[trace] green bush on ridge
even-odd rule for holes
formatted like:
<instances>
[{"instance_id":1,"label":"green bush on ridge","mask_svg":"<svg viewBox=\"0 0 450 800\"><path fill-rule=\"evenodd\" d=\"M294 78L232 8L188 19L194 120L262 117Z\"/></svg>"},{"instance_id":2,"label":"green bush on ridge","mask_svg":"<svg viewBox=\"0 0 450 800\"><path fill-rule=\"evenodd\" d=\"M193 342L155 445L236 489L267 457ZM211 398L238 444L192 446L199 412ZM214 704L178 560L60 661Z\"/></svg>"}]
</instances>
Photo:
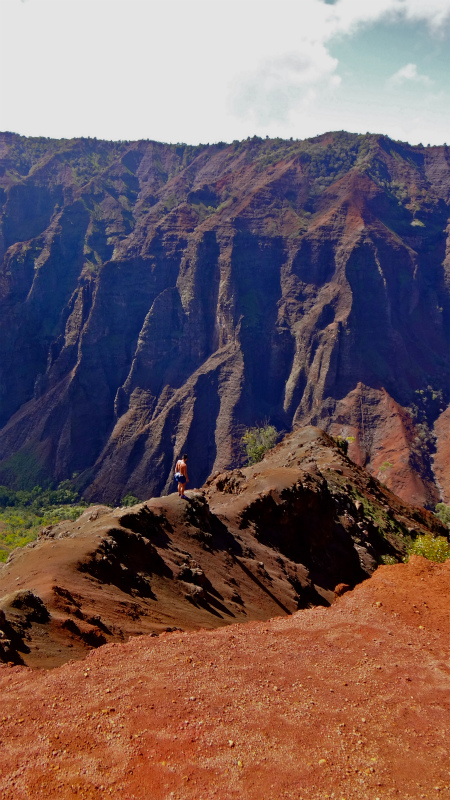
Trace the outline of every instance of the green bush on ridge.
<instances>
[{"instance_id":1,"label":"green bush on ridge","mask_svg":"<svg viewBox=\"0 0 450 800\"><path fill-rule=\"evenodd\" d=\"M272 425L265 424L247 429L241 439L241 446L247 457L247 464L250 465L257 463L262 460L266 452L275 446L278 436L276 429Z\"/></svg>"},{"instance_id":2,"label":"green bush on ridge","mask_svg":"<svg viewBox=\"0 0 450 800\"><path fill-rule=\"evenodd\" d=\"M124 507L133 506L141 502L138 498L130 493L128 493L128 494L124 496L120 502L120 506Z\"/></svg>"},{"instance_id":3,"label":"green bush on ridge","mask_svg":"<svg viewBox=\"0 0 450 800\"><path fill-rule=\"evenodd\" d=\"M450 543L445 537L441 536L434 537L430 534L419 535L418 537L408 545L408 555L403 559L406 563L411 555L418 555L435 562L442 563L450 558Z\"/></svg>"}]
</instances>

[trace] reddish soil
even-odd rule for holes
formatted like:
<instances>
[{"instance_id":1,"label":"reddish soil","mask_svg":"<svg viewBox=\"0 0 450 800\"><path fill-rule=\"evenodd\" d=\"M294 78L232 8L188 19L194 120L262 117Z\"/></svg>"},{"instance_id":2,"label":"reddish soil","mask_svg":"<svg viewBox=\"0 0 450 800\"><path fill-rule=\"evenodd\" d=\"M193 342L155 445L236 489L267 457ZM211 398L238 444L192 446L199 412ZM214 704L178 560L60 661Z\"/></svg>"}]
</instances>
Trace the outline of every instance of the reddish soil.
<instances>
[{"instance_id":1,"label":"reddish soil","mask_svg":"<svg viewBox=\"0 0 450 800\"><path fill-rule=\"evenodd\" d=\"M216 630L137 637L125 644L109 644L91 652L87 658L50 671L0 665L1 716L0 785L2 800L89 798L208 800L212 798L292 798L296 800L371 800L449 797L450 673L449 665L450 619L450 562L440 566L414 556L408 565L385 566L329 608L315 608L263 622L252 622Z\"/></svg>"}]
</instances>

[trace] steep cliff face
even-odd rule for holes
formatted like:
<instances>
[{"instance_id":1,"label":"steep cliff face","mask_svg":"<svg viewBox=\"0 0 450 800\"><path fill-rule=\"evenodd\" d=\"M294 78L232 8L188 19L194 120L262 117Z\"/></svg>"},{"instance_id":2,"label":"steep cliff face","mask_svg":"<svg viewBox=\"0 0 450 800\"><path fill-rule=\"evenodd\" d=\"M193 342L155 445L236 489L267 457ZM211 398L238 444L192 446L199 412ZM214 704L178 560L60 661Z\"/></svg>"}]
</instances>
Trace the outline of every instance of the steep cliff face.
<instances>
[{"instance_id":1,"label":"steep cliff face","mask_svg":"<svg viewBox=\"0 0 450 800\"><path fill-rule=\"evenodd\" d=\"M26 139L10 134L0 135L2 225L0 287L0 482L18 486L71 477L76 472L88 498L115 502L129 491L143 498L171 490L173 463L181 450L189 451L191 486L201 485L212 472L236 466L241 458L239 442L244 427L267 418L280 430L311 422L337 435L352 436L351 455L407 500L428 504L450 499L444 461L449 436L444 416L450 400L450 252L449 248L450 158L448 147L411 147L380 136L358 136L340 132L301 142L253 139L240 143L193 147L142 142L61 141Z\"/></svg>"}]
</instances>

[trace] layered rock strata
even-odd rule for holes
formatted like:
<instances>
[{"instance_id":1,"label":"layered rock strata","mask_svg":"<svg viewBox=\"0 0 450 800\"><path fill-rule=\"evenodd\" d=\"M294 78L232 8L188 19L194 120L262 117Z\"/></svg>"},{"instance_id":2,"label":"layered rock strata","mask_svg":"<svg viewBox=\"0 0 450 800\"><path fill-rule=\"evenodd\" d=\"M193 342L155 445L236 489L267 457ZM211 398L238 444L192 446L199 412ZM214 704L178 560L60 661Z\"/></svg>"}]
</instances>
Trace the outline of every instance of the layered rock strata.
<instances>
[{"instance_id":1,"label":"layered rock strata","mask_svg":"<svg viewBox=\"0 0 450 800\"><path fill-rule=\"evenodd\" d=\"M311 422L335 434L353 437L351 455L405 499L432 506L440 499L450 501L448 482L441 465L448 447L449 361L450 321L448 228L450 193L450 161L448 147L414 147L374 135L359 136L340 132L296 142L257 139L209 146L164 145L148 141L112 143L93 140L26 139L9 133L0 135L0 328L0 481L16 488L76 477L80 487L92 501L117 502L129 492L141 498L170 491L174 461L183 449L189 452L192 485L199 486L214 472L236 466L242 459L240 440L244 428L268 418L281 432Z\"/></svg>"}]
</instances>

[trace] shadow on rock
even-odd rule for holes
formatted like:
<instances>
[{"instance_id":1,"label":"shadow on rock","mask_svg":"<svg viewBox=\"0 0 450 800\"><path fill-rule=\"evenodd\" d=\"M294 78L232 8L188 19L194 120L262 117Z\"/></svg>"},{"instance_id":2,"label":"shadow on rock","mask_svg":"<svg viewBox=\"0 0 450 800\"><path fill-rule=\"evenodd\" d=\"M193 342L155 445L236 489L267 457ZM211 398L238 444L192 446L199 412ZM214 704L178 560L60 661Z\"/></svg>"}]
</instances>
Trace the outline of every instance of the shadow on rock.
<instances>
[{"instance_id":1,"label":"shadow on rock","mask_svg":"<svg viewBox=\"0 0 450 800\"><path fill-rule=\"evenodd\" d=\"M174 577L172 571L165 562L152 543L143 535L118 528L111 528L100 546L87 561L79 565L80 571L88 573L103 583L114 585L127 594L131 594L135 591L144 597L156 599L151 587L150 576L154 574L170 578Z\"/></svg>"}]
</instances>

